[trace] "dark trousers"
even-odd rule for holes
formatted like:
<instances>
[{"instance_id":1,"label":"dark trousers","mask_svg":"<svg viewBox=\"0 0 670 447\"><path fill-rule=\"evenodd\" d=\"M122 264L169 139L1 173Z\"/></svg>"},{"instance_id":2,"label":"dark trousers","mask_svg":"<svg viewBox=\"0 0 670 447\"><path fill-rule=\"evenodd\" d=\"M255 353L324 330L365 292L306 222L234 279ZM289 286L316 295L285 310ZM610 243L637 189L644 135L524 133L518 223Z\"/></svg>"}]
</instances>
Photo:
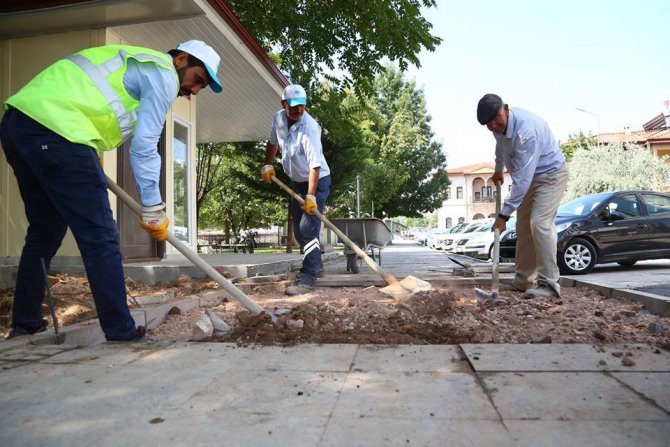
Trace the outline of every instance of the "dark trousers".
<instances>
[{"instance_id":1,"label":"dark trousers","mask_svg":"<svg viewBox=\"0 0 670 447\"><path fill-rule=\"evenodd\" d=\"M317 277L318 272L322 269L321 249L319 241L319 235L321 223L317 217L306 214L301 207L296 201L292 201L292 214L294 234L301 248L303 255L303 261L301 269L297 276L299 281L314 287ZM331 189L331 177L329 175L319 180L315 196L319 212L323 212L324 206ZM308 182L295 184L296 191L304 197L307 193L308 189Z\"/></svg>"},{"instance_id":2,"label":"dark trousers","mask_svg":"<svg viewBox=\"0 0 670 447\"><path fill-rule=\"evenodd\" d=\"M15 174L29 224L18 268L11 325L16 328L33 329L41 327L43 317L41 304L45 296L45 280L41 264L42 257L48 269L51 261L61 244L68 227L72 230L82 257L101 325L107 340L128 340L137 336L135 324L127 305L122 260L119 244L119 234L109 203L106 178L96 153L91 147L69 142L16 109L9 108L0 123L0 137L6 157Z\"/></svg>"}]
</instances>

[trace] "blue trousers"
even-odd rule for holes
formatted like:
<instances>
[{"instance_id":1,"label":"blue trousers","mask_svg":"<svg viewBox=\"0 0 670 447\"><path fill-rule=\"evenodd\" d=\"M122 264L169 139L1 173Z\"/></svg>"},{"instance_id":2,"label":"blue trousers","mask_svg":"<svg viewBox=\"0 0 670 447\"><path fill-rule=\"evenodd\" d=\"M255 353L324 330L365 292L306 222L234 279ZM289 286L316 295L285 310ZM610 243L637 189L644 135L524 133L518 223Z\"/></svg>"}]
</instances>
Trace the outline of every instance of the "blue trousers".
<instances>
[{"instance_id":1,"label":"blue trousers","mask_svg":"<svg viewBox=\"0 0 670 447\"><path fill-rule=\"evenodd\" d=\"M69 142L16 109L9 108L0 123L0 137L5 155L15 174L29 224L19 264L14 297L12 320L12 327L32 330L42 326L41 304L45 296L46 285L41 263L42 257L48 269L51 261L61 244L68 227L72 230L81 254L101 325L107 340L128 340L137 336L137 330L127 304L118 228L114 220L108 197L106 178L96 153L91 147Z\"/></svg>"},{"instance_id":2,"label":"blue trousers","mask_svg":"<svg viewBox=\"0 0 670 447\"><path fill-rule=\"evenodd\" d=\"M317 217L306 214L301 207L296 201L292 201L292 214L294 234L301 248L303 255L303 261L302 266L297 276L299 281L314 287L317 277L318 272L322 269L321 249L319 241L319 235L321 223ZM318 209L322 214L325 203L331 189L331 178L329 174L328 176L319 179L317 190L315 195ZM303 183L295 183L295 190L304 197L308 191L308 182Z\"/></svg>"}]
</instances>

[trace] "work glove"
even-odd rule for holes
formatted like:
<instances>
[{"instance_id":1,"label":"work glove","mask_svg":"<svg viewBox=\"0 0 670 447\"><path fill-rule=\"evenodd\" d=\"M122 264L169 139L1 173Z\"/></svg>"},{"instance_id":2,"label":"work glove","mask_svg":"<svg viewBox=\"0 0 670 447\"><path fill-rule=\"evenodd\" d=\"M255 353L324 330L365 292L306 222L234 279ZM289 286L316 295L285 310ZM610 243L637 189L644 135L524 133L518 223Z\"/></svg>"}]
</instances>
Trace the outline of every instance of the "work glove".
<instances>
[{"instance_id":1,"label":"work glove","mask_svg":"<svg viewBox=\"0 0 670 447\"><path fill-rule=\"evenodd\" d=\"M316 197L309 194L305 196L304 204L302 208L305 212L306 213L310 215L315 215L316 211L318 210L316 201Z\"/></svg>"},{"instance_id":2,"label":"work glove","mask_svg":"<svg viewBox=\"0 0 670 447\"><path fill-rule=\"evenodd\" d=\"M142 216L139 224L155 239L163 242L167 236L167 229L169 225L169 220L165 213L165 203L162 202L153 206L142 206Z\"/></svg>"},{"instance_id":3,"label":"work glove","mask_svg":"<svg viewBox=\"0 0 670 447\"><path fill-rule=\"evenodd\" d=\"M273 166L269 164L265 164L267 165L264 165L261 171L261 178L264 182L268 183L272 183L272 177L277 175L276 174Z\"/></svg>"}]
</instances>

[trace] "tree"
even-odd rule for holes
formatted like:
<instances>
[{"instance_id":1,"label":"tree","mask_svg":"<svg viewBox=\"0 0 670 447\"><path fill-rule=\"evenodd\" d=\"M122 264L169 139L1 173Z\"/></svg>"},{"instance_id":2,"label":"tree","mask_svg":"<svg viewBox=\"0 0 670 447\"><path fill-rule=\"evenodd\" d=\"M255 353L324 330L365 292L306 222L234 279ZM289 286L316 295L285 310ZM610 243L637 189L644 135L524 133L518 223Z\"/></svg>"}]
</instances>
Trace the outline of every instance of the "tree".
<instances>
[{"instance_id":1,"label":"tree","mask_svg":"<svg viewBox=\"0 0 670 447\"><path fill-rule=\"evenodd\" d=\"M560 144L561 149L564 154L567 161L571 160L573 155L577 150L581 149L585 149L587 150L593 147L597 146L597 138L590 134L586 135L580 130L578 134L570 134L567 142Z\"/></svg>"},{"instance_id":2,"label":"tree","mask_svg":"<svg viewBox=\"0 0 670 447\"><path fill-rule=\"evenodd\" d=\"M199 186L198 191L199 206L198 221L199 228L210 226L223 228L226 240L239 234L244 230L250 228L264 227L274 224L281 224L287 219L284 201L276 201L276 192L270 191L267 185L263 184L258 177L258 160L262 160L264 150L259 143L237 143L235 144L198 145L198 165L196 169L199 177L208 172L207 166L217 167L208 174L209 179L206 186ZM200 178L198 184L205 183Z\"/></svg>"},{"instance_id":3,"label":"tree","mask_svg":"<svg viewBox=\"0 0 670 447\"><path fill-rule=\"evenodd\" d=\"M312 90L324 77L340 87L355 86L358 91L369 91L375 75L382 71L381 61L386 58L405 70L409 63L420 66L418 55L424 49L433 51L442 40L429 33L433 26L421 16L421 7L436 7L436 0L380 0L376 1L342 0L329 1L315 0L229 0L228 2L245 27L256 37L267 52L275 52L281 68L288 73L292 80ZM337 78L331 74L335 71L343 74Z\"/></svg>"},{"instance_id":4,"label":"tree","mask_svg":"<svg viewBox=\"0 0 670 447\"><path fill-rule=\"evenodd\" d=\"M365 172L361 173L363 180L363 196L375 203L375 209L390 217L400 216L417 217L424 213L432 211L439 207L446 198L446 188L449 182L445 172L446 158L440 145L432 140L433 135L430 125L431 117L427 114L425 97L422 90L417 88L414 81L408 82L404 80L401 72L391 66L386 66L383 72L375 79L373 95L364 97L367 105L366 119L361 119L361 124L367 133L370 146L370 153Z\"/></svg>"},{"instance_id":5,"label":"tree","mask_svg":"<svg viewBox=\"0 0 670 447\"><path fill-rule=\"evenodd\" d=\"M655 157L648 149L638 145L627 145L616 144L608 146L594 147L587 149L579 149L574 153L570 166L571 171L566 194L564 201L580 196L599 192L630 189L651 190L658 190L667 185L670 178L670 166L666 161L667 157L659 158Z\"/></svg>"}]
</instances>

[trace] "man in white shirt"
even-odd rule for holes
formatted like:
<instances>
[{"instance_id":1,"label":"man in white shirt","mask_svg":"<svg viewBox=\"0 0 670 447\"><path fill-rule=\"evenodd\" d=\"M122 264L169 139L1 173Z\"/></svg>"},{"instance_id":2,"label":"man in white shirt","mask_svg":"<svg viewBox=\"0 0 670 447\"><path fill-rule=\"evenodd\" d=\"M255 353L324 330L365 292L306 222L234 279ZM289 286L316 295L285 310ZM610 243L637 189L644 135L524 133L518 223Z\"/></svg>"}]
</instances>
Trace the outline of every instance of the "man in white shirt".
<instances>
[{"instance_id":1,"label":"man in white shirt","mask_svg":"<svg viewBox=\"0 0 670 447\"><path fill-rule=\"evenodd\" d=\"M525 292L524 297L560 297L559 272L556 259L557 237L555 222L558 207L567 185L569 170L563 154L546 122L537 115L519 108L509 108L497 94L487 94L479 101L477 109L477 120L491 131L496 141L495 158L495 172L491 179L494 183L504 183L503 170L505 166L512 176L511 189L494 223L493 229L505 230L507 221L513 212L517 211L516 231L517 235L514 288Z\"/></svg>"},{"instance_id":2,"label":"man in white shirt","mask_svg":"<svg viewBox=\"0 0 670 447\"><path fill-rule=\"evenodd\" d=\"M306 92L302 86L296 84L288 86L284 89L281 102L282 108L275 115L266 149L265 164L261 171L261 178L269 184L275 173L272 164L278 151L282 153L281 162L284 170L294 183L294 189L305 198L305 204L302 208L297 202L292 201L292 213L294 233L303 254L303 263L296 282L286 290L286 295L297 295L313 291L317 277L323 269L319 239L320 222L314 214L316 210L322 212L331 188L330 170L324 157L321 141L321 128L305 109L307 101Z\"/></svg>"}]
</instances>

